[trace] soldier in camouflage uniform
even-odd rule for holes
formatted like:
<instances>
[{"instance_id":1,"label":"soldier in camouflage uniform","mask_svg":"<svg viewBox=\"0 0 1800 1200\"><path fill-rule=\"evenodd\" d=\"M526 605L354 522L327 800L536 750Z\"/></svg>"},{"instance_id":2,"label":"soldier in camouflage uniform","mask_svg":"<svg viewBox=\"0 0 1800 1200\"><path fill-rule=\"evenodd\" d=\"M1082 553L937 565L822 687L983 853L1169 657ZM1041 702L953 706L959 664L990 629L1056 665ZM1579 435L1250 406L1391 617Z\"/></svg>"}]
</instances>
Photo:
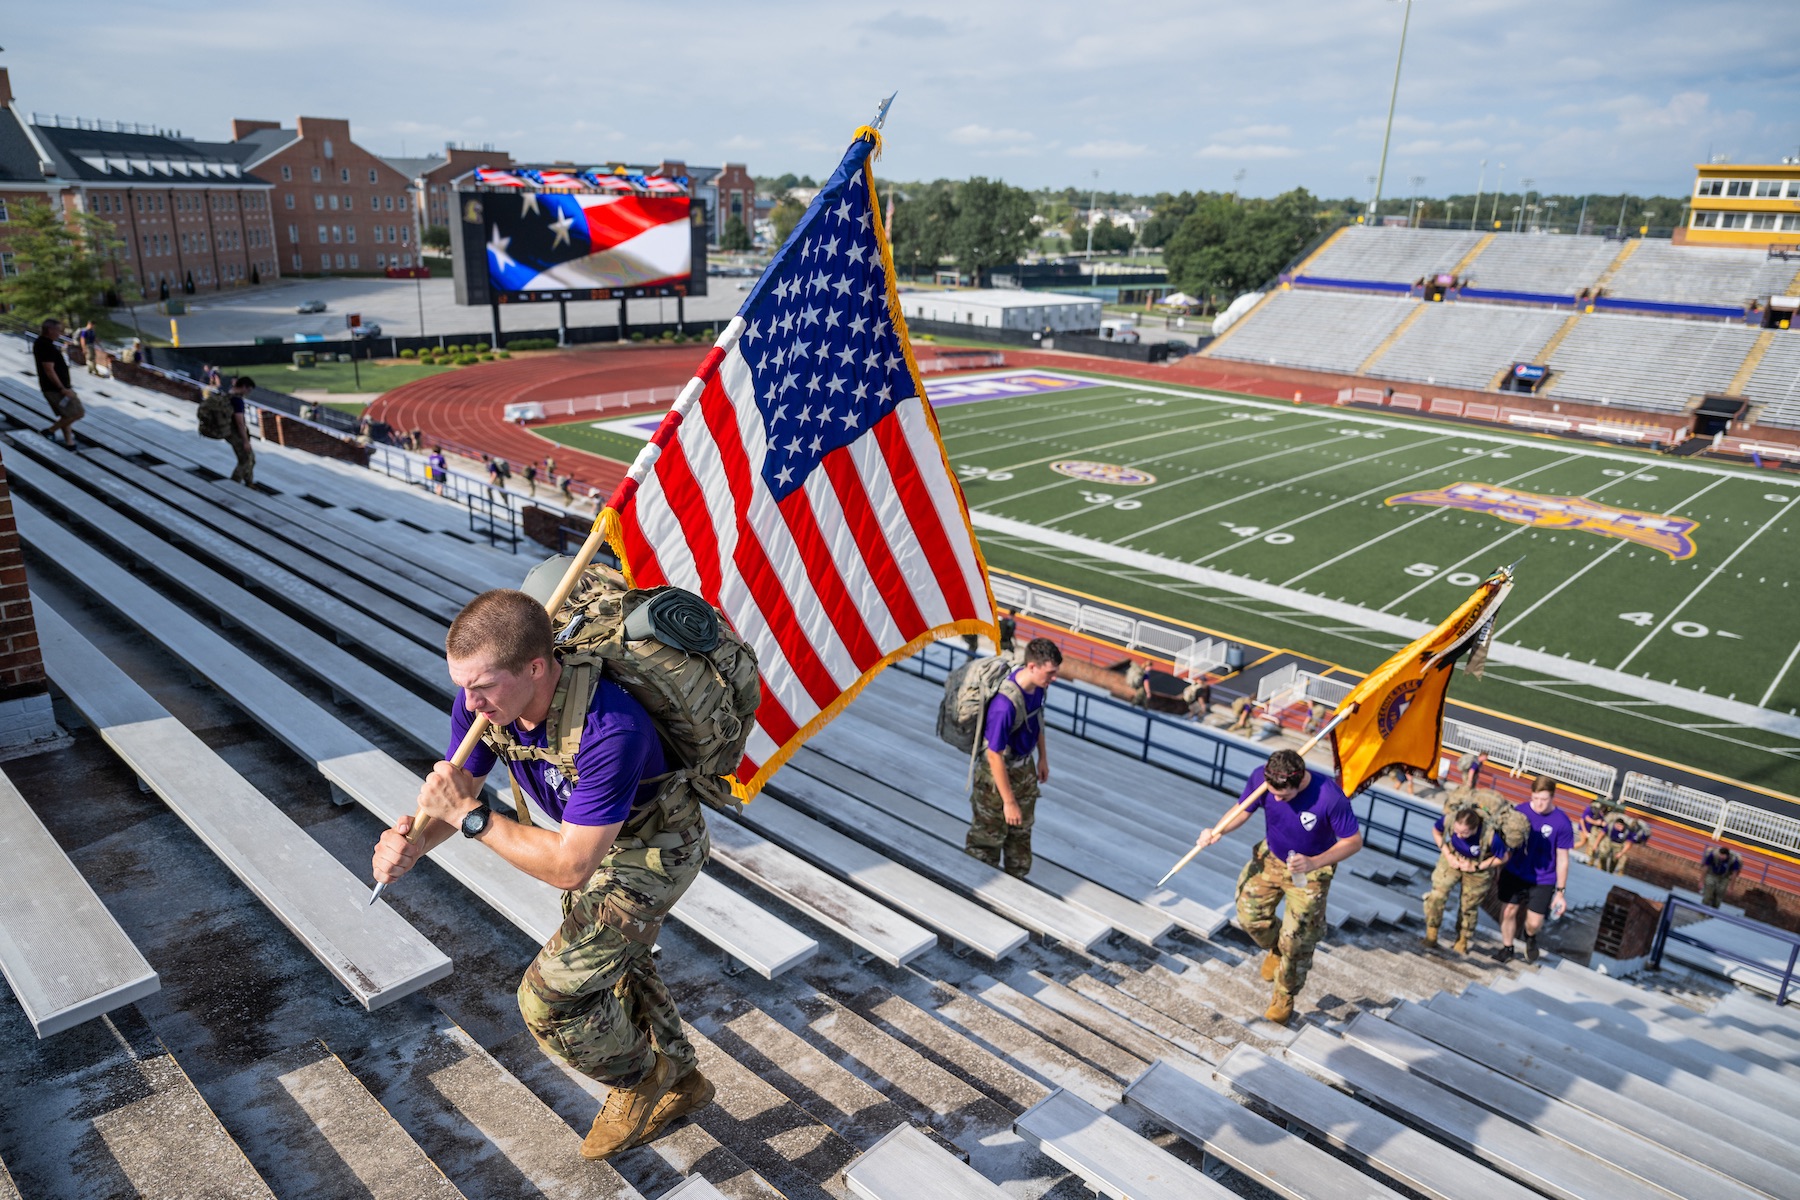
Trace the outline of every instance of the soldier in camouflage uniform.
<instances>
[{"instance_id":1,"label":"soldier in camouflage uniform","mask_svg":"<svg viewBox=\"0 0 1800 1200\"><path fill-rule=\"evenodd\" d=\"M1424 896L1425 945L1435 948L1450 891L1461 887L1455 953L1466 954L1484 901L1493 884L1496 870L1508 857L1505 843L1499 832L1487 830L1480 811L1472 806L1457 810L1446 832L1444 817L1437 820L1432 833L1440 848L1440 856L1432 875L1430 891ZM1488 844L1481 844L1485 834Z\"/></svg>"},{"instance_id":2,"label":"soldier in camouflage uniform","mask_svg":"<svg viewBox=\"0 0 1800 1200\"><path fill-rule=\"evenodd\" d=\"M663 919L697 876L710 848L699 796L724 784L686 769L669 772L656 728L645 709L614 681L600 677L580 731L570 776L556 763L570 674L553 650L551 621L541 602L521 591L498 589L476 596L453 623L447 640L448 673L460 689L451 721L453 750L480 712L494 724L462 769L440 761L420 792L425 827L413 841L411 815L383 834L373 857L374 877L387 884L403 876L428 850L457 834L478 840L518 869L564 890L562 924L529 966L517 994L524 1023L545 1050L611 1089L580 1151L588 1159L602 1159L647 1140L670 1121L710 1102L715 1090L696 1068L696 1056L650 953ZM508 757L519 820L496 817L481 799L482 781L499 759L498 750ZM561 826L557 830L533 826L522 793Z\"/></svg>"},{"instance_id":3,"label":"soldier in camouflage uniform","mask_svg":"<svg viewBox=\"0 0 1800 1200\"><path fill-rule=\"evenodd\" d=\"M1057 676L1062 657L1059 647L1047 638L1036 638L1026 645L1023 665L1012 673L989 702L983 719L971 799L972 821L964 842L966 853L1017 878L1024 878L1032 868L1031 835L1040 784L1048 780L1047 743L1042 715L1047 689Z\"/></svg>"},{"instance_id":4,"label":"soldier in camouflage uniform","mask_svg":"<svg viewBox=\"0 0 1800 1200\"><path fill-rule=\"evenodd\" d=\"M1307 977L1316 947L1325 930L1329 888L1337 865L1362 847L1362 834L1348 800L1333 778L1313 774L1295 751L1283 749L1271 754L1266 765L1250 773L1237 809L1220 825L1203 831L1196 843L1204 848L1244 824L1259 807L1265 812L1266 839L1257 843L1237 882L1236 907L1239 925L1265 953L1261 977L1275 989L1265 1019L1284 1025L1292 1017L1295 1000Z\"/></svg>"}]
</instances>

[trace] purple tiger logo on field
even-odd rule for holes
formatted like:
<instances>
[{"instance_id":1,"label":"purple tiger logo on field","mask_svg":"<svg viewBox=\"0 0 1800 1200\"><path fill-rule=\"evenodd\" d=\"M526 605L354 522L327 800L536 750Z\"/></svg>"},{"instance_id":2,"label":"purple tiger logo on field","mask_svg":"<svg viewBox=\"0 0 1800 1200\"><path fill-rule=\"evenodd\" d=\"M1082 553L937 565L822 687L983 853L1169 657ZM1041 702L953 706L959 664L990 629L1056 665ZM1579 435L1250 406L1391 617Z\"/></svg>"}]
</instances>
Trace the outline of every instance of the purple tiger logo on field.
<instances>
[{"instance_id":1,"label":"purple tiger logo on field","mask_svg":"<svg viewBox=\"0 0 1800 1200\"><path fill-rule=\"evenodd\" d=\"M1663 552L1678 561L1693 557L1697 548L1692 536L1699 523L1695 520L1615 507L1578 497L1544 495L1501 486L1464 482L1437 489L1407 493L1387 498L1388 506L1407 504L1454 508L1491 515L1501 520L1537 528L1585 532L1618 538Z\"/></svg>"},{"instance_id":2,"label":"purple tiger logo on field","mask_svg":"<svg viewBox=\"0 0 1800 1200\"><path fill-rule=\"evenodd\" d=\"M1157 479L1153 474L1136 468L1107 463L1081 460L1063 460L1050 463L1051 470L1063 475L1090 482L1115 486L1140 486L1154 483Z\"/></svg>"}]
</instances>

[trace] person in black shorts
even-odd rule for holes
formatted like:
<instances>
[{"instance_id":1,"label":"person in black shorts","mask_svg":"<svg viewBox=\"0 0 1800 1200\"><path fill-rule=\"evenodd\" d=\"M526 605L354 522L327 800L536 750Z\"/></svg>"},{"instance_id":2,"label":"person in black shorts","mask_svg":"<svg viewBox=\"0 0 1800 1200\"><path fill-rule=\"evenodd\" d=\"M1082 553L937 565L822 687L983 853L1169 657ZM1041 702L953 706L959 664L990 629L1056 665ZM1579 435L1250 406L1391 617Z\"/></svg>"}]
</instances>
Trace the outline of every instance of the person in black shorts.
<instances>
[{"instance_id":1,"label":"person in black shorts","mask_svg":"<svg viewBox=\"0 0 1800 1200\"><path fill-rule=\"evenodd\" d=\"M77 393L73 389L68 364L58 342L63 332L63 324L52 317L42 322L39 336L33 343L32 352L40 389L54 417L54 423L42 431L45 435L54 438L60 429L65 446L72 450L78 449L73 432L73 425L86 414Z\"/></svg>"},{"instance_id":2,"label":"person in black shorts","mask_svg":"<svg viewBox=\"0 0 1800 1200\"><path fill-rule=\"evenodd\" d=\"M1521 908L1525 910L1524 925L1527 962L1535 963L1539 956L1536 939L1546 917L1560 918L1566 910L1565 890L1574 835L1572 820L1554 805L1555 780L1545 774L1534 779L1530 801L1515 807L1531 822L1528 840L1504 864L1497 881L1497 895L1502 906L1500 947L1495 954L1496 961L1507 962L1514 956L1514 940L1519 929Z\"/></svg>"}]
</instances>

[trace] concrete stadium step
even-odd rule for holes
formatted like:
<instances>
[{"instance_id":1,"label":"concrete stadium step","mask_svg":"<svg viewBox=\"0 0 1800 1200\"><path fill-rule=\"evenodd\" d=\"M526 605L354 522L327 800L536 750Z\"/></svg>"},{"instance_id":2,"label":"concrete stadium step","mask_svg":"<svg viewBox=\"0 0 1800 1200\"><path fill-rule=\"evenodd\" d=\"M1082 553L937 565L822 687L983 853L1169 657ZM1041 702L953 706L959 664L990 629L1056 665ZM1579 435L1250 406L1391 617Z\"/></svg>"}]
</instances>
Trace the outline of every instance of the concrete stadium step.
<instances>
[{"instance_id":1,"label":"concrete stadium step","mask_svg":"<svg viewBox=\"0 0 1800 1200\"><path fill-rule=\"evenodd\" d=\"M641 1195L611 1165L583 1160L578 1153L581 1137L457 1025L438 1015L399 1035L344 1055L345 1063L457 1188L467 1195L519 1194L526 1187L549 1200L640 1200Z\"/></svg>"},{"instance_id":2,"label":"concrete stadium step","mask_svg":"<svg viewBox=\"0 0 1800 1200\"><path fill-rule=\"evenodd\" d=\"M1065 1088L1107 1110L1119 1104L1120 1080L1101 1067L1065 1049L1006 1012L983 1001L976 993L939 981L934 988L932 998L921 1007L958 1034L997 1055L1050 1088Z\"/></svg>"},{"instance_id":3,"label":"concrete stadium step","mask_svg":"<svg viewBox=\"0 0 1800 1200\"><path fill-rule=\"evenodd\" d=\"M985 976L975 976L965 988L983 1003L1010 1018L1037 1036L1122 1083L1136 1077L1150 1060L1128 1051L1054 1008L1004 982Z\"/></svg>"},{"instance_id":4,"label":"concrete stadium step","mask_svg":"<svg viewBox=\"0 0 1800 1200\"><path fill-rule=\"evenodd\" d=\"M208 1088L209 1097L227 1127L264 1178L276 1180L284 1193L329 1196L367 1196L374 1200L457 1200L462 1194L325 1044L313 1040L270 1057Z\"/></svg>"},{"instance_id":5,"label":"concrete stadium step","mask_svg":"<svg viewBox=\"0 0 1800 1200\"><path fill-rule=\"evenodd\" d=\"M0 893L0 968L38 1038L42 1039L151 994L160 988L159 977L4 772L0 772L0 871L8 881Z\"/></svg>"},{"instance_id":6,"label":"concrete stadium step","mask_svg":"<svg viewBox=\"0 0 1800 1200\"><path fill-rule=\"evenodd\" d=\"M1248 1035L1242 1027L1221 1017L1212 1022L1213 1034L1204 1034L1118 989L1106 980L1091 974L1073 976L1068 982L1069 990L1093 1002L1150 1034L1160 1043L1178 1048L1185 1054L1199 1061L1215 1062Z\"/></svg>"},{"instance_id":7,"label":"concrete stadium step","mask_svg":"<svg viewBox=\"0 0 1800 1200\"><path fill-rule=\"evenodd\" d=\"M1295 1034L1290 1030L1280 1030L1260 1018L1268 1003L1267 984L1260 993L1241 993L1211 972L1191 968L1178 972L1154 963L1142 970L1122 972L1110 986L1128 997L1181 1023L1201 1036L1227 1047L1246 1041L1267 1048L1287 1044Z\"/></svg>"},{"instance_id":8,"label":"concrete stadium step","mask_svg":"<svg viewBox=\"0 0 1800 1200\"><path fill-rule=\"evenodd\" d=\"M1722 1138L1702 1127L1706 1122L1672 1115L1586 1079L1552 1060L1545 1061L1487 1030L1467 1025L1433 1009L1402 1002L1386 1018L1389 1023L1484 1066L1550 1098L1652 1143L1660 1152L1665 1148L1773 1196L1800 1195L1800 1175L1781 1163L1794 1161L1790 1146L1752 1126ZM1583 1140L1582 1147L1594 1152L1592 1141Z\"/></svg>"},{"instance_id":9,"label":"concrete stadium step","mask_svg":"<svg viewBox=\"0 0 1800 1200\"><path fill-rule=\"evenodd\" d=\"M389 907L370 907L365 885L74 629L53 608L40 600L34 605L46 668L55 686L133 772L172 809L246 887L250 889L360 1004L372 1011L450 974L451 960Z\"/></svg>"},{"instance_id":10,"label":"concrete stadium step","mask_svg":"<svg viewBox=\"0 0 1800 1200\"><path fill-rule=\"evenodd\" d=\"M1666 1200L1669 1194L1554 1140L1528 1130L1405 1070L1384 1058L1314 1027L1303 1031L1288 1051L1288 1060L1390 1113L1430 1129L1435 1136L1557 1200L1582 1200L1603 1195L1610 1200Z\"/></svg>"},{"instance_id":11,"label":"concrete stadium step","mask_svg":"<svg viewBox=\"0 0 1800 1200\"><path fill-rule=\"evenodd\" d=\"M789 799L814 818L826 820L844 830L854 830L893 856L976 900L1013 924L1087 951L1111 935L1111 928L1097 917L1069 905L916 829L855 797L798 773L775 784L777 795ZM907 911L967 945L977 945L947 928L944 919L951 911L939 901L909 905ZM987 934L983 954L995 960L1016 947L1017 942L993 954L988 947L997 948L995 934ZM887 893L898 903L898 893Z\"/></svg>"},{"instance_id":12,"label":"concrete stadium step","mask_svg":"<svg viewBox=\"0 0 1800 1200\"><path fill-rule=\"evenodd\" d=\"M0 1143L8 1147L8 1164L17 1193L32 1197L68 1195L72 1181L79 1181L83 1196L201 1196L223 1200L271 1200L275 1197L169 1051L132 1007L67 1030L40 1048L14 1004L0 1004L0 1079L7 1101L0 1105Z\"/></svg>"},{"instance_id":13,"label":"concrete stadium step","mask_svg":"<svg viewBox=\"0 0 1800 1200\"><path fill-rule=\"evenodd\" d=\"M1158 1060L1127 1088L1125 1101L1255 1183L1288 1200L1398 1200L1398 1194L1330 1154L1308 1144L1302 1135L1283 1136L1279 1127L1214 1088L1212 1067Z\"/></svg>"},{"instance_id":14,"label":"concrete stadium step","mask_svg":"<svg viewBox=\"0 0 1800 1200\"><path fill-rule=\"evenodd\" d=\"M1638 1134L1556 1097L1548 1096L1510 1078L1477 1059L1471 1059L1386 1020L1365 1013L1352 1020L1343 1035L1347 1041L1535 1133L1597 1159L1648 1186L1661 1188L1680 1196L1703 1196L1734 1200L1753 1200L1757 1192L1724 1175L1654 1141L1657 1130ZM1695 1150L1692 1137L1683 1139L1683 1152Z\"/></svg>"},{"instance_id":15,"label":"concrete stadium step","mask_svg":"<svg viewBox=\"0 0 1800 1200\"><path fill-rule=\"evenodd\" d=\"M1649 1059L1562 1021L1541 1016L1528 1006L1506 1005L1504 997L1473 987L1460 996L1441 994L1424 1002L1427 1009L1492 1032L1510 1045L1611 1091L1689 1123L1697 1129L1722 1138L1740 1140L1752 1129L1788 1148L1768 1159L1800 1168L1800 1155L1791 1148L1800 1144L1800 1117L1776 1110L1723 1084L1671 1065L1661 1057Z\"/></svg>"},{"instance_id":16,"label":"concrete stadium step","mask_svg":"<svg viewBox=\"0 0 1800 1200\"><path fill-rule=\"evenodd\" d=\"M1777 1032L1789 1037L1800 1037L1800 1014L1794 1014L1792 1006L1778 1006L1760 994L1739 989L1729 993L1712 1007L1711 1016L1754 1030Z\"/></svg>"},{"instance_id":17,"label":"concrete stadium step","mask_svg":"<svg viewBox=\"0 0 1800 1200\"><path fill-rule=\"evenodd\" d=\"M862 1200L910 1200L914 1197L927 1196L944 1200L1000 1200L1009 1194L938 1146L928 1136L910 1125L898 1126L857 1158L844 1172L850 1194Z\"/></svg>"},{"instance_id":18,"label":"concrete stadium step","mask_svg":"<svg viewBox=\"0 0 1800 1200\"><path fill-rule=\"evenodd\" d=\"M728 1198L702 1176L693 1174L662 1195L662 1200L728 1200Z\"/></svg>"},{"instance_id":19,"label":"concrete stadium step","mask_svg":"<svg viewBox=\"0 0 1800 1200\"><path fill-rule=\"evenodd\" d=\"M1278 1118L1430 1200L1532 1200L1540 1195L1479 1162L1465 1157L1424 1134L1315 1079L1283 1061L1248 1045L1234 1050L1219 1066L1215 1078Z\"/></svg>"},{"instance_id":20,"label":"concrete stadium step","mask_svg":"<svg viewBox=\"0 0 1800 1200\"><path fill-rule=\"evenodd\" d=\"M961 847L968 828L968 819L954 816L803 747L787 763L789 771L801 773L861 799L952 846ZM1100 886L1035 853L1030 883L1109 923L1114 930L1150 946L1175 927L1176 921L1167 913Z\"/></svg>"},{"instance_id":21,"label":"concrete stadium step","mask_svg":"<svg viewBox=\"0 0 1800 1200\"><path fill-rule=\"evenodd\" d=\"M1800 1071L1800 1032L1791 1035L1775 1030L1753 1032L1697 1012L1659 994L1580 968L1540 972L1532 979L1535 986L1573 1001L1588 999L1600 1001L1674 1031L1783 1074L1793 1075Z\"/></svg>"},{"instance_id":22,"label":"concrete stadium step","mask_svg":"<svg viewBox=\"0 0 1800 1200\"><path fill-rule=\"evenodd\" d=\"M1193 1200L1198 1197L1225 1199L1233 1194L1211 1178L1147 1140L1072 1093L1059 1089L1016 1120L1018 1131L1035 1140L1043 1151L1079 1175L1096 1194L1116 1200Z\"/></svg>"},{"instance_id":23,"label":"concrete stadium step","mask_svg":"<svg viewBox=\"0 0 1800 1200\"><path fill-rule=\"evenodd\" d=\"M1197 1055L1179 1042L1167 1038L1040 970L1010 974L1004 982L1027 1000L1055 1013L1136 1059L1147 1063L1167 1058L1186 1063L1201 1062ZM1091 976L1076 976L1094 982Z\"/></svg>"}]
</instances>

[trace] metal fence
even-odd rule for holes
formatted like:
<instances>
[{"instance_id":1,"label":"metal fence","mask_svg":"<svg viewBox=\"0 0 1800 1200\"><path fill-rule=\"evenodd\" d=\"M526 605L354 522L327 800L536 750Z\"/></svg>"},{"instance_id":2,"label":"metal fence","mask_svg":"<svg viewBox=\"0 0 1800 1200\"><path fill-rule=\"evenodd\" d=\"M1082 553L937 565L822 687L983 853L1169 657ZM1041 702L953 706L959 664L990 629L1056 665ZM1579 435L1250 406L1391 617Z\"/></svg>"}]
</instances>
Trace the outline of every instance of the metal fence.
<instances>
[{"instance_id":1,"label":"metal fence","mask_svg":"<svg viewBox=\"0 0 1800 1200\"><path fill-rule=\"evenodd\" d=\"M1648 962L1652 968L1659 968L1667 943L1671 940L1696 947L1722 959L1769 976L1777 980L1776 1005L1786 1005L1795 980L1796 966L1800 961L1800 936L1765 924L1697 904L1671 892L1664 902ZM1676 915L1684 910L1717 921L1747 929L1785 949L1786 957L1785 969L1777 969L1768 962L1709 941L1704 937L1678 929L1674 923Z\"/></svg>"},{"instance_id":2,"label":"metal fence","mask_svg":"<svg viewBox=\"0 0 1800 1200\"><path fill-rule=\"evenodd\" d=\"M1174 674L1178 678L1191 681L1200 679L1210 672L1221 670L1227 666L1227 643L1219 639L1204 639L1177 650L1173 657Z\"/></svg>"},{"instance_id":3,"label":"metal fence","mask_svg":"<svg viewBox=\"0 0 1800 1200\"><path fill-rule=\"evenodd\" d=\"M1528 774L1548 774L1560 782L1572 785L1602 798L1611 798L1617 783L1618 772L1616 767L1535 742L1525 744L1519 771Z\"/></svg>"},{"instance_id":4,"label":"metal fence","mask_svg":"<svg viewBox=\"0 0 1800 1200\"><path fill-rule=\"evenodd\" d=\"M1295 689L1297 685L1299 670L1298 665L1290 663L1282 668L1264 675L1258 680L1256 700L1260 703L1266 703Z\"/></svg>"},{"instance_id":5,"label":"metal fence","mask_svg":"<svg viewBox=\"0 0 1800 1200\"><path fill-rule=\"evenodd\" d=\"M1130 649L1150 651L1160 657L1175 658L1199 641L1192 632L1136 618L1108 607L1088 604L1051 590L1033 587L1021 581L990 572L990 581L996 601L1002 607L1015 609L1022 614L1047 619L1076 632L1090 633L1120 643ZM1216 665L1224 665L1222 652Z\"/></svg>"},{"instance_id":6,"label":"metal fence","mask_svg":"<svg viewBox=\"0 0 1800 1200\"><path fill-rule=\"evenodd\" d=\"M1461 751L1476 751L1485 754L1489 762L1513 772L1520 769L1525 760L1525 745L1520 739L1447 717L1443 723L1443 745Z\"/></svg>"},{"instance_id":7,"label":"metal fence","mask_svg":"<svg viewBox=\"0 0 1800 1200\"><path fill-rule=\"evenodd\" d=\"M515 410L535 408L543 419L613 411L674 402L683 390L684 385L644 389L537 402L525 402L508 405L504 411L505 419L512 420L517 414Z\"/></svg>"}]
</instances>

